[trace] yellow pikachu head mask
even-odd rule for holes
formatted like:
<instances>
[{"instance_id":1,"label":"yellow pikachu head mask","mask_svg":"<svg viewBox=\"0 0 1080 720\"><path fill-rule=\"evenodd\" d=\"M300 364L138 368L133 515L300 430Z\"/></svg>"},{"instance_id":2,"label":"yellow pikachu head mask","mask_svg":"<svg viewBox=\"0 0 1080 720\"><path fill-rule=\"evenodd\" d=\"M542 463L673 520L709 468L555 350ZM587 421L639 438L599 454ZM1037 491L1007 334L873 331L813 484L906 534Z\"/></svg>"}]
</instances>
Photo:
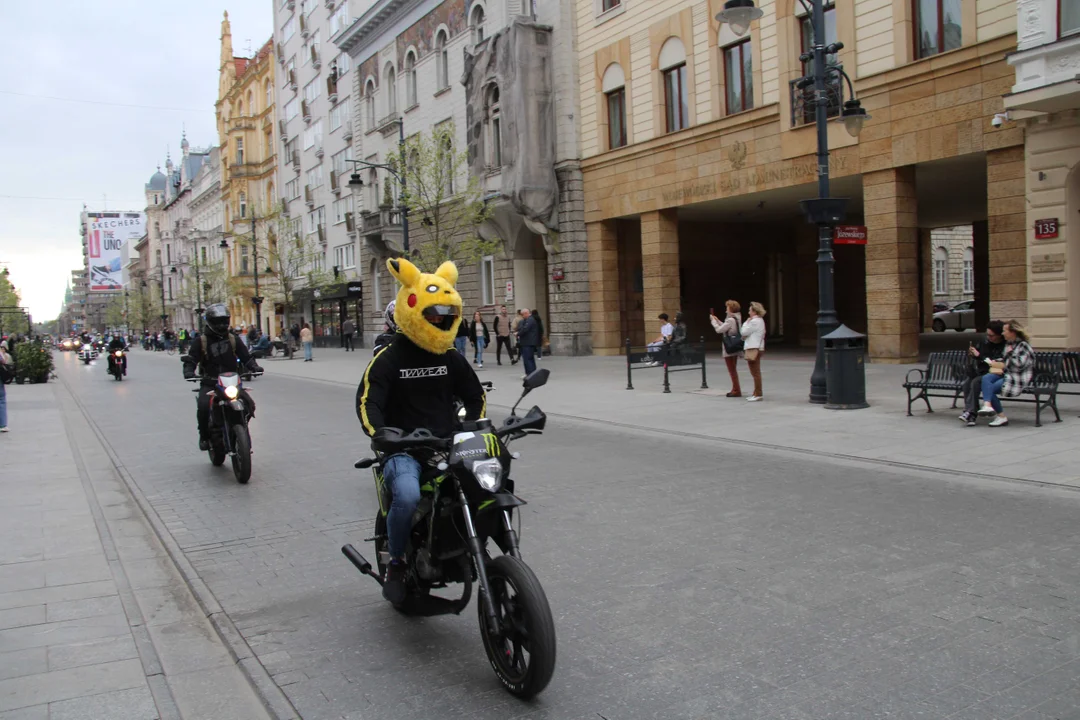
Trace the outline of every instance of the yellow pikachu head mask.
<instances>
[{"instance_id":1,"label":"yellow pikachu head mask","mask_svg":"<svg viewBox=\"0 0 1080 720\"><path fill-rule=\"evenodd\" d=\"M419 347L435 354L443 354L453 346L462 314L462 299L454 287L458 277L458 270L452 262L444 262L433 274L423 273L407 259L399 258L387 260L388 269L401 285L396 300L394 318L401 332Z\"/></svg>"}]
</instances>

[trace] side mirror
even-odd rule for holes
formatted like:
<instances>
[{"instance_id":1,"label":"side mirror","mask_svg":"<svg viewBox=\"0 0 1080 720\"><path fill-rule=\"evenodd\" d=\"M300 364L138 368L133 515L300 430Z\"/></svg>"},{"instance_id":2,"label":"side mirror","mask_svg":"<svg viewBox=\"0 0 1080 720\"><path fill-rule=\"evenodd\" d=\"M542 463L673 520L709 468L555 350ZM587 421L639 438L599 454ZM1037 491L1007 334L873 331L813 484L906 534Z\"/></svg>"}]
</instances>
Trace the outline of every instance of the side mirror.
<instances>
[{"instance_id":1,"label":"side mirror","mask_svg":"<svg viewBox=\"0 0 1080 720\"><path fill-rule=\"evenodd\" d=\"M525 378L523 382L523 387L528 391L544 386L547 382L551 371L545 368L541 368L536 370Z\"/></svg>"}]
</instances>

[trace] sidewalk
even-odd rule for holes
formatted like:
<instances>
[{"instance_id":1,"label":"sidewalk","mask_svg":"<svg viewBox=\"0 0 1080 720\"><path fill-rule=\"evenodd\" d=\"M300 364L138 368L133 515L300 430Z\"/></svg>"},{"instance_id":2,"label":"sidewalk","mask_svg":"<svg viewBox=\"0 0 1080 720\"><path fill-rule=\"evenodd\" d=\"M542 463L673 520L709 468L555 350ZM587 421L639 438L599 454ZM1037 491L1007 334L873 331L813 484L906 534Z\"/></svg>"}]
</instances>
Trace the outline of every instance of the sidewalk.
<instances>
[{"instance_id":1,"label":"sidewalk","mask_svg":"<svg viewBox=\"0 0 1080 720\"><path fill-rule=\"evenodd\" d=\"M110 458L64 385L56 380L47 385L7 386L10 433L0 436L0 650L0 720L73 720L80 718L123 720L230 718L260 720L270 716L177 571Z\"/></svg>"},{"instance_id":2,"label":"sidewalk","mask_svg":"<svg viewBox=\"0 0 1080 720\"><path fill-rule=\"evenodd\" d=\"M914 417L906 417L906 395L900 384L911 366L868 364L866 368L868 409L845 411L828 410L807 402L813 355L779 352L766 353L763 364L764 402L754 403L723 397L730 387L726 369L719 356L710 355L707 367L708 390L700 390L701 373L693 371L670 374L671 394L662 394L662 369L636 371L633 377L634 391L627 391L625 361L620 357L545 357L540 366L552 370L550 383L530 396L526 404L539 404L547 413L655 431L804 451L823 455L852 458L1003 478L1080 486L1080 396L1058 397L1063 422L1054 424L1052 412L1043 415L1043 428L1034 427L1034 404L1006 403L1010 425L1004 428L964 427L948 399L931 398L934 414L927 414L921 402L913 408ZM371 351L346 352L327 348L315 350L315 362L264 360L268 374L309 378L357 387ZM507 409L516 399L522 371L521 365L497 367L490 352L480 378L494 381L497 389L489 401ZM745 363L739 364L744 393L751 382Z\"/></svg>"}]
</instances>

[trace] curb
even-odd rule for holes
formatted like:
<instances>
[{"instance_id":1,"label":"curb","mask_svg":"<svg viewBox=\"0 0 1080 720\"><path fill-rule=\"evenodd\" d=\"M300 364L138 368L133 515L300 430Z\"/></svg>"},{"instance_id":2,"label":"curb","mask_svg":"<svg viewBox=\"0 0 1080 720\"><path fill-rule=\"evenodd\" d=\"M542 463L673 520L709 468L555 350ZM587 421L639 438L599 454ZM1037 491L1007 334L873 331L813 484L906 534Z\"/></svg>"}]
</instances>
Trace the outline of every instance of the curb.
<instances>
[{"instance_id":1,"label":"curb","mask_svg":"<svg viewBox=\"0 0 1080 720\"><path fill-rule=\"evenodd\" d=\"M300 720L300 714L273 680L209 588L198 574L155 510L121 461L109 442L76 394L61 377L60 382L73 400L104 449L114 467L165 549L169 557L236 664L240 667L266 711L276 720Z\"/></svg>"}]
</instances>

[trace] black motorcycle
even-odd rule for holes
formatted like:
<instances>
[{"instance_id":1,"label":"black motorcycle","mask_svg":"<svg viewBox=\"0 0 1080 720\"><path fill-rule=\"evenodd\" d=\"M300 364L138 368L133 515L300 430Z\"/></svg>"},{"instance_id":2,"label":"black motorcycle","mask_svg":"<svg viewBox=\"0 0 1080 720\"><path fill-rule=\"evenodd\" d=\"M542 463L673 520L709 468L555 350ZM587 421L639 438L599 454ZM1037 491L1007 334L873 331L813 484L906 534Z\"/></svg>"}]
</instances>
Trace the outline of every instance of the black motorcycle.
<instances>
[{"instance_id":1,"label":"black motorcycle","mask_svg":"<svg viewBox=\"0 0 1080 720\"><path fill-rule=\"evenodd\" d=\"M108 363L108 372L114 376L117 381L121 381L126 373L124 366L124 362L125 350L117 350L109 352Z\"/></svg>"},{"instance_id":2,"label":"black motorcycle","mask_svg":"<svg viewBox=\"0 0 1080 720\"><path fill-rule=\"evenodd\" d=\"M510 462L520 456L507 450L510 441L543 431L547 416L535 405L523 418L515 415L516 406L532 390L545 384L550 371L541 368L524 379L524 391L502 426L496 430L489 419L465 422L451 438L438 438L422 428L408 434L389 428L382 428L371 441L377 457L360 460L354 467L372 468L381 508L376 519L374 540L378 571L348 543L341 551L357 569L383 585L389 560L387 518L392 498L391 489L383 482L382 465L392 454L419 449L430 455L421 476L421 500L414 518L407 549L406 600L396 609L408 615L430 616L461 612L469 604L474 580L480 584L479 625L485 650L496 676L513 695L528 699L545 689L553 674L556 656L556 638L550 607L540 582L522 559L513 525L513 510L526 502L515 495ZM462 596L455 600L432 595L430 591L447 587L451 583L463 584ZM493 540L502 554L492 559L487 540Z\"/></svg>"},{"instance_id":3,"label":"black motorcycle","mask_svg":"<svg viewBox=\"0 0 1080 720\"><path fill-rule=\"evenodd\" d=\"M222 466L227 456L231 457L234 475L239 483L246 484L250 479L252 467L252 451L248 423L252 411L246 404L240 391L243 387L240 375L234 372L219 374L212 389L196 388L193 392L212 392L210 411L210 445L208 453L213 466ZM201 382L201 378L189 378L188 382Z\"/></svg>"}]
</instances>

